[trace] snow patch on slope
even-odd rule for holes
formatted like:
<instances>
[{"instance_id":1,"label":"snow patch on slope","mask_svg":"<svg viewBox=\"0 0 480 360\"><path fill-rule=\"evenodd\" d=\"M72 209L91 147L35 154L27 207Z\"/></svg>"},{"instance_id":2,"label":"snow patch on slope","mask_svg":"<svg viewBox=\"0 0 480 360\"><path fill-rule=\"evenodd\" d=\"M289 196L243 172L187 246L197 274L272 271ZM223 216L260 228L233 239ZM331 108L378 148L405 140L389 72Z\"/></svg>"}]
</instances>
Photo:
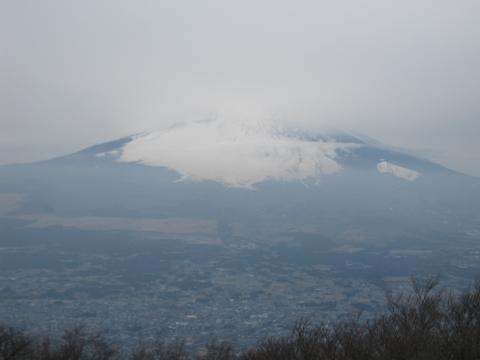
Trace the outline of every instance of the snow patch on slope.
<instances>
[{"instance_id":1,"label":"snow patch on slope","mask_svg":"<svg viewBox=\"0 0 480 360\"><path fill-rule=\"evenodd\" d=\"M110 156L117 156L121 153L120 152L117 148L117 150L107 151L109 152L103 152L95 154L95 157L102 158Z\"/></svg>"},{"instance_id":2,"label":"snow patch on slope","mask_svg":"<svg viewBox=\"0 0 480 360\"><path fill-rule=\"evenodd\" d=\"M377 164L377 168L380 173L387 173L403 179L409 181L415 181L420 175L420 173L410 169L393 164L386 161L382 161Z\"/></svg>"},{"instance_id":3,"label":"snow patch on slope","mask_svg":"<svg viewBox=\"0 0 480 360\"><path fill-rule=\"evenodd\" d=\"M196 180L212 180L234 187L251 187L255 184L267 180L291 181L296 180L317 179L321 176L338 172L342 168L335 160L338 150L346 151L360 145L347 143L339 143L332 141L309 141L299 138L294 138L283 135L271 122L253 122L247 123L213 120L211 121L190 122L162 132L156 132L138 137L124 146L119 162L136 162L150 166L163 166L174 170L181 174L183 179Z\"/></svg>"}]
</instances>

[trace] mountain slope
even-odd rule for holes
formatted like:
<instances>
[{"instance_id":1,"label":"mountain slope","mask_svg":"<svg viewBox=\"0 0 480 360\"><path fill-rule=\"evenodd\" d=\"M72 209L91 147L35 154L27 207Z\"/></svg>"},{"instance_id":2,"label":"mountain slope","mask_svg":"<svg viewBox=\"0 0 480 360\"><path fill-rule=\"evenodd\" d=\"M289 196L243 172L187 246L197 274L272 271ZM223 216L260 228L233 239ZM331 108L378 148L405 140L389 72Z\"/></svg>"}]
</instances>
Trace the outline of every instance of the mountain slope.
<instances>
[{"instance_id":1,"label":"mountain slope","mask_svg":"<svg viewBox=\"0 0 480 360\"><path fill-rule=\"evenodd\" d=\"M313 134L264 129L258 132L250 127L241 131L222 128L220 124L202 123L185 132L185 125L163 133L141 134L94 146L71 155L43 162L0 167L0 192L23 194L22 204L9 214L33 221L40 215L56 216L42 223L49 225L62 225L61 217L91 217L145 219L199 219L217 223L220 229L228 228L240 237L258 237L273 238L284 232L307 231L337 236L354 231L359 233L361 238L399 238L407 233L421 234L425 231L455 234L478 226L480 217L480 183L478 179L460 174L428 161L343 133Z\"/></svg>"}]
</instances>

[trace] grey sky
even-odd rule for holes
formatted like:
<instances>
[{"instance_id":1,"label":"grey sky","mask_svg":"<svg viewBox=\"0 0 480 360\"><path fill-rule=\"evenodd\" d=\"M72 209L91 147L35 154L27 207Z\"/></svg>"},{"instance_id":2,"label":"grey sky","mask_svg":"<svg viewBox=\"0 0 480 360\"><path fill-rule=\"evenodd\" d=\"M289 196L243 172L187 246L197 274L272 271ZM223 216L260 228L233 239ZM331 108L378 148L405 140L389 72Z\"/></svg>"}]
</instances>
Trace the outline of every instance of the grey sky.
<instances>
[{"instance_id":1,"label":"grey sky","mask_svg":"<svg viewBox=\"0 0 480 360\"><path fill-rule=\"evenodd\" d=\"M458 169L480 175L480 13L480 2L476 0L362 0L340 1L300 0L246 0L240 1L218 0L77 0L0 0L0 163L31 160L70 152L91 144L148 129L155 129L178 121L217 116L260 116L280 118L310 127L328 126L356 130L391 145L415 149Z\"/></svg>"}]
</instances>

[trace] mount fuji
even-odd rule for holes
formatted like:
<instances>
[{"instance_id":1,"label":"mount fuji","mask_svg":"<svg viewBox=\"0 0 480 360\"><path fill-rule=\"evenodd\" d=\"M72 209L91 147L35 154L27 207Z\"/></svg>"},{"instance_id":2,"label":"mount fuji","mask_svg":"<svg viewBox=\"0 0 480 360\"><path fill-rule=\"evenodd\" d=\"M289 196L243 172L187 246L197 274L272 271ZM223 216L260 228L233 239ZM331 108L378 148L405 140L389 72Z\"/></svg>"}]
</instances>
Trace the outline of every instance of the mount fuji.
<instances>
[{"instance_id":1,"label":"mount fuji","mask_svg":"<svg viewBox=\"0 0 480 360\"><path fill-rule=\"evenodd\" d=\"M147 236L220 244L233 239L274 241L294 232L306 232L348 239L353 236L364 241L381 238L383 242L405 236L422 237L425 232L450 236L477 228L480 223L480 180L451 170L427 160L388 147L366 137L340 131L310 132L295 128L283 128L263 123L233 124L213 120L181 124L163 131L138 134L87 148L74 154L36 163L4 166L0 167L0 191L3 195L3 215L28 221L31 227L63 226L91 230L121 230L137 232Z\"/></svg>"}]
</instances>

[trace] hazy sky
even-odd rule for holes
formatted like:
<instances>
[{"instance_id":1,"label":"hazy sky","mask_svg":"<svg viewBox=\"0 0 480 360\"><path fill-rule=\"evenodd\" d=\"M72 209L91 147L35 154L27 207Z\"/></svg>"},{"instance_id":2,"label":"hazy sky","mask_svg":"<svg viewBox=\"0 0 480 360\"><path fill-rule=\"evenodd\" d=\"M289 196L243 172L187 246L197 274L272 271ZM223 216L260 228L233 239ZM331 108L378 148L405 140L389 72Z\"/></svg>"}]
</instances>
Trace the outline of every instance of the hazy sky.
<instances>
[{"instance_id":1,"label":"hazy sky","mask_svg":"<svg viewBox=\"0 0 480 360\"><path fill-rule=\"evenodd\" d=\"M275 118L313 128L325 126L358 131L391 145L415 149L448 165L480 176L480 0L353 0L349 1L285 0L127 0L0 0L0 163L38 159L71 152L92 144L145 130L160 128L179 121L215 117L237 120L249 118Z\"/></svg>"}]
</instances>

